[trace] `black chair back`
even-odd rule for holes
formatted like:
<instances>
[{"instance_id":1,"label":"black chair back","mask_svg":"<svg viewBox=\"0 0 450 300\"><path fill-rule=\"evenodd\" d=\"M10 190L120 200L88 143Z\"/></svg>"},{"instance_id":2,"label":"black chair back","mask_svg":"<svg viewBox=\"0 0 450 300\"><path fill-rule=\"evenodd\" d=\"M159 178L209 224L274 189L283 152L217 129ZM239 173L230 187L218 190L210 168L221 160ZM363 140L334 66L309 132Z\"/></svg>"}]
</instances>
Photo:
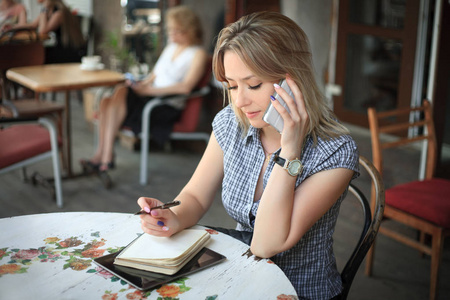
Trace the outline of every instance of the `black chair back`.
<instances>
[{"instance_id":1,"label":"black chair back","mask_svg":"<svg viewBox=\"0 0 450 300\"><path fill-rule=\"evenodd\" d=\"M359 202L361 206L364 219L363 228L359 240L341 273L341 277L343 284L343 290L341 294L341 299L347 299L353 280L364 258L374 242L383 216L384 208L384 186L382 182L380 174L369 160L362 156L361 155L359 161L361 166L367 171L371 178L373 186L375 190L376 204L373 210L374 212L372 217L370 203L360 189L353 184L350 184L349 190Z\"/></svg>"}]
</instances>

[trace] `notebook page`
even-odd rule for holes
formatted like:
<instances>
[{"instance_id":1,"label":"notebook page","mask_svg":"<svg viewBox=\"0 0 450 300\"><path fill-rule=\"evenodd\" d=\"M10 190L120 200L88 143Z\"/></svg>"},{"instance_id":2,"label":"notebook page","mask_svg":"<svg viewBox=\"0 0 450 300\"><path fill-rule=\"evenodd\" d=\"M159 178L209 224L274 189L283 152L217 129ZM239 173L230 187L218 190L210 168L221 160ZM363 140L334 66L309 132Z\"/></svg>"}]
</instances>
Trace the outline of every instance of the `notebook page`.
<instances>
[{"instance_id":1,"label":"notebook page","mask_svg":"<svg viewBox=\"0 0 450 300\"><path fill-rule=\"evenodd\" d=\"M145 233L141 236L123 252L118 257L126 259L126 258L143 259L172 259L180 256L189 249L203 236L208 233L204 230L186 229L170 237L157 237Z\"/></svg>"}]
</instances>

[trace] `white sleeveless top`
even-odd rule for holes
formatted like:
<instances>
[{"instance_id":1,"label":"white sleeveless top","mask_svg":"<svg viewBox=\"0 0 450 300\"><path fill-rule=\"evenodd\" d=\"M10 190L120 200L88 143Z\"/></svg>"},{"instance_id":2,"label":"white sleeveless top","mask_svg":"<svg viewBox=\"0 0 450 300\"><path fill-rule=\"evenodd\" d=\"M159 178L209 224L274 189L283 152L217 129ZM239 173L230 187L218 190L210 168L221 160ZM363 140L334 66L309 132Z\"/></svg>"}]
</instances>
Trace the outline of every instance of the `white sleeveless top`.
<instances>
[{"instance_id":1,"label":"white sleeveless top","mask_svg":"<svg viewBox=\"0 0 450 300\"><path fill-rule=\"evenodd\" d=\"M191 66L192 61L196 53L200 47L198 46L190 46L186 48L177 56L175 60L172 60L174 54L177 47L177 45L172 43L167 46L163 51L156 63L154 69L154 73L156 76L155 80L153 84L156 87L164 87L169 86L182 81L187 73Z\"/></svg>"},{"instance_id":2,"label":"white sleeveless top","mask_svg":"<svg viewBox=\"0 0 450 300\"><path fill-rule=\"evenodd\" d=\"M177 47L177 45L173 43L167 45L158 59L153 71L156 77L153 83L153 87L166 87L181 82L185 77L191 66L191 64L196 53L200 48L200 46L194 45L186 48L177 56L175 60L172 60L174 54ZM167 104L179 109L184 109L185 97L175 97L167 101Z\"/></svg>"}]
</instances>

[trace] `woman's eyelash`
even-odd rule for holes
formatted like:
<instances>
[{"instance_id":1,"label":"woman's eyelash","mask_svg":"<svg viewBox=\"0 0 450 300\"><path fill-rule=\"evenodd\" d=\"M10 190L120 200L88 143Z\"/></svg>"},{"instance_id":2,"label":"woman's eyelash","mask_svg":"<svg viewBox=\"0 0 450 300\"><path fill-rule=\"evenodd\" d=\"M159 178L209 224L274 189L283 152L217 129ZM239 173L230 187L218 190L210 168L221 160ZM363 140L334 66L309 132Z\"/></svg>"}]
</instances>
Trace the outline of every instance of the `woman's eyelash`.
<instances>
[{"instance_id":1,"label":"woman's eyelash","mask_svg":"<svg viewBox=\"0 0 450 300\"><path fill-rule=\"evenodd\" d=\"M261 87L262 83L259 84L254 86L249 86L249 89L254 90L255 90ZM237 88L237 86L230 86L226 88L228 89L226 90L233 90Z\"/></svg>"},{"instance_id":2,"label":"woman's eyelash","mask_svg":"<svg viewBox=\"0 0 450 300\"><path fill-rule=\"evenodd\" d=\"M262 84L262 83L257 84L259 85L253 86L249 86L249 90L250 89L254 90L260 88Z\"/></svg>"}]
</instances>

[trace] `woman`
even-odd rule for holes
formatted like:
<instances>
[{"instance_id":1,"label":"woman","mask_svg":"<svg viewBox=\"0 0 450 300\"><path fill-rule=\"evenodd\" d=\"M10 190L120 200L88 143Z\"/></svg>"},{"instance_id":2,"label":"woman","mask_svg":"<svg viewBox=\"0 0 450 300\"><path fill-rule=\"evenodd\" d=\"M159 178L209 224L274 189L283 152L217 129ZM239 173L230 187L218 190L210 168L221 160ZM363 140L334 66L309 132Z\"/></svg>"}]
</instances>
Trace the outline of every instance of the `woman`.
<instances>
[{"instance_id":1,"label":"woman","mask_svg":"<svg viewBox=\"0 0 450 300\"><path fill-rule=\"evenodd\" d=\"M15 26L15 28L20 28L24 27L37 29L38 33L43 34L47 34L51 32L55 32L56 42L55 46L46 47L45 63L79 62L85 53L85 42L78 19L74 16L62 0L37 0L42 6L41 12L33 22L22 26Z\"/></svg>"},{"instance_id":2,"label":"woman","mask_svg":"<svg viewBox=\"0 0 450 300\"><path fill-rule=\"evenodd\" d=\"M17 25L22 25L26 24L27 20L27 13L25 7L21 4L17 3L13 0L2 0L0 4L0 31L5 31L12 28Z\"/></svg>"},{"instance_id":3,"label":"woman","mask_svg":"<svg viewBox=\"0 0 450 300\"><path fill-rule=\"evenodd\" d=\"M272 12L259 12L244 17L223 29L219 35L213 58L213 70L216 78L224 83L228 90L229 106L220 111L213 122L213 132L208 146L193 176L176 198L182 205L166 210L152 210L150 214L141 215L142 228L146 233L158 236L169 236L197 223L210 206L221 184L224 208L238 223L236 232L243 236L253 235L249 242L252 253L259 257L270 258L283 270L294 286L299 296L311 299L339 299L342 283L336 265L332 247L332 237L341 202L345 196L350 181L358 175L358 153L356 145L343 126L337 122L332 112L328 107L315 82L311 53L306 35L297 24L283 15ZM281 134L262 120L263 114L271 102L283 118L284 126ZM140 207L148 212L150 208L162 203L158 199L141 197L137 200ZM304 170L296 169L286 170L279 158L290 161L300 159ZM276 100L270 100L275 90L288 105L291 114ZM285 78L293 93L292 97L276 83Z\"/></svg>"},{"instance_id":4,"label":"woman","mask_svg":"<svg viewBox=\"0 0 450 300\"><path fill-rule=\"evenodd\" d=\"M94 155L90 160L81 160L82 168L97 171L106 171L115 167L113 152L114 140L121 126L129 127L136 133L140 133L142 112L144 105L154 97L175 94L188 94L194 89L204 72L207 57L207 53L201 48L202 38L202 30L199 18L192 10L185 6L176 6L168 10L166 14L166 28L170 42L164 49L153 70L145 80L135 83L129 81L124 85L117 86L111 97L102 100L100 108L99 144ZM163 105L158 107L152 112L151 119L152 137L162 145L168 138L174 123L178 120L184 106L184 99L170 99Z\"/></svg>"}]
</instances>

